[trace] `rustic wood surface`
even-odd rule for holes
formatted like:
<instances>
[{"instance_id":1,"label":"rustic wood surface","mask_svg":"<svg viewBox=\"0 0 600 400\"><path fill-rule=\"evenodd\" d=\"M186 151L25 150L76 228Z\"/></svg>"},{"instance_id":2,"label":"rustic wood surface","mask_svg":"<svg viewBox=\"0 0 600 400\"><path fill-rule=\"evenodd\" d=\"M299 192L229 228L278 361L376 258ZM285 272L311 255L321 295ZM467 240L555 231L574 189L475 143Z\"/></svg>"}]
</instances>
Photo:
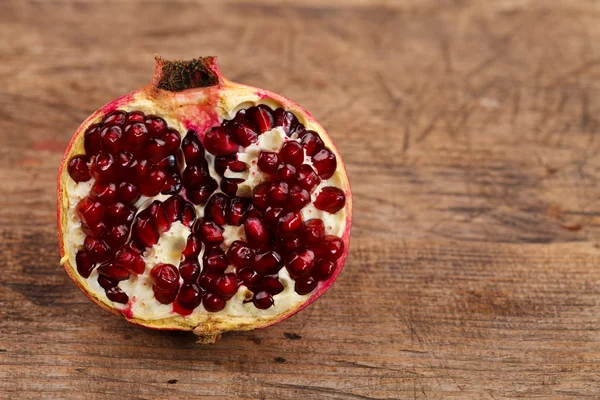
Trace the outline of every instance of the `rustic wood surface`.
<instances>
[{"instance_id":1,"label":"rustic wood surface","mask_svg":"<svg viewBox=\"0 0 600 400\"><path fill-rule=\"evenodd\" d=\"M600 157L600 5L592 1L330 1L112 2L7 0L0 2L0 171L2 194L0 198L0 398L12 399L150 399L202 397L264 399L427 399L600 398ZM299 315L266 330L225 335L218 345L199 347L191 334L157 332L136 327L93 306L60 268L55 223L55 177L65 144L83 119L102 104L145 84L151 76L155 52L169 59L218 54L221 68L230 79L279 92L305 106L329 130L346 162L354 193L355 215L351 250L344 272L326 296Z\"/></svg>"}]
</instances>

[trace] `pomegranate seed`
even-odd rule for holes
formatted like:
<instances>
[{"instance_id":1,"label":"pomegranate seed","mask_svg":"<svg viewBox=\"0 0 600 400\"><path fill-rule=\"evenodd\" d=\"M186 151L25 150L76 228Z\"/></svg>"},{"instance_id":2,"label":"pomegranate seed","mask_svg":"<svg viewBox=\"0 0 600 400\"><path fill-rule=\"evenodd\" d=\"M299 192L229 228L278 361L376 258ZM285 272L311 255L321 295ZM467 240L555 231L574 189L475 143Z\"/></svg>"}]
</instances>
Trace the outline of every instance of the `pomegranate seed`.
<instances>
[{"instance_id":1,"label":"pomegranate seed","mask_svg":"<svg viewBox=\"0 0 600 400\"><path fill-rule=\"evenodd\" d=\"M147 175L139 183L139 187L141 194L149 197L153 197L159 194L165 183L167 178L166 173L162 170L155 166L151 166Z\"/></svg>"},{"instance_id":2,"label":"pomegranate seed","mask_svg":"<svg viewBox=\"0 0 600 400\"><path fill-rule=\"evenodd\" d=\"M169 291L178 288L179 284L179 278L180 278L178 269L174 265L163 263L154 266L150 272L150 275L153 281L155 286L162 290Z\"/></svg>"},{"instance_id":3,"label":"pomegranate seed","mask_svg":"<svg viewBox=\"0 0 600 400\"><path fill-rule=\"evenodd\" d=\"M179 132L171 128L166 130L161 136L161 137L165 143L165 147L167 154L173 154L180 148L181 142L181 138Z\"/></svg>"},{"instance_id":4,"label":"pomegranate seed","mask_svg":"<svg viewBox=\"0 0 600 400\"><path fill-rule=\"evenodd\" d=\"M199 286L195 284L184 284L181 288L177 297L177 301L180 306L185 309L192 310L199 306L202 300L202 292Z\"/></svg>"},{"instance_id":5,"label":"pomegranate seed","mask_svg":"<svg viewBox=\"0 0 600 400\"><path fill-rule=\"evenodd\" d=\"M268 106L262 104L257 106L251 107L247 110L246 114L248 119L253 121L257 128L259 133L263 133L271 130L273 126L273 122L272 109Z\"/></svg>"},{"instance_id":6,"label":"pomegranate seed","mask_svg":"<svg viewBox=\"0 0 600 400\"><path fill-rule=\"evenodd\" d=\"M98 275L97 281L102 288L106 290L118 286L118 281L114 280L102 275Z\"/></svg>"},{"instance_id":7,"label":"pomegranate seed","mask_svg":"<svg viewBox=\"0 0 600 400\"><path fill-rule=\"evenodd\" d=\"M96 157L91 167L91 173L94 178L98 181L109 181L113 180L115 173L115 165L114 158L111 154L104 152L100 152Z\"/></svg>"},{"instance_id":8,"label":"pomegranate seed","mask_svg":"<svg viewBox=\"0 0 600 400\"><path fill-rule=\"evenodd\" d=\"M282 292L283 292L284 288L283 284L278 279L277 275L272 275L274 276L265 276L262 283L262 290L263 290L272 295L276 295Z\"/></svg>"},{"instance_id":9,"label":"pomegranate seed","mask_svg":"<svg viewBox=\"0 0 600 400\"><path fill-rule=\"evenodd\" d=\"M191 227L195 219L195 210L194 206L190 203L186 201L183 205L181 215L181 219L180 219L182 224L188 227Z\"/></svg>"},{"instance_id":10,"label":"pomegranate seed","mask_svg":"<svg viewBox=\"0 0 600 400\"><path fill-rule=\"evenodd\" d=\"M121 181L134 179L135 174L134 165L135 160L133 154L125 150L120 150L116 156L115 161L115 173Z\"/></svg>"},{"instance_id":11,"label":"pomegranate seed","mask_svg":"<svg viewBox=\"0 0 600 400\"><path fill-rule=\"evenodd\" d=\"M237 154L228 155L215 157L215 163L214 161L215 170L219 175L223 176L225 172L228 168L236 172L241 172L246 170L247 168L246 164L237 160Z\"/></svg>"},{"instance_id":12,"label":"pomegranate seed","mask_svg":"<svg viewBox=\"0 0 600 400\"><path fill-rule=\"evenodd\" d=\"M99 202L95 200L89 196L87 196L80 201L76 207L76 211L78 216L81 221L89 226L94 225L102 221L105 211L105 207Z\"/></svg>"},{"instance_id":13,"label":"pomegranate seed","mask_svg":"<svg viewBox=\"0 0 600 400\"><path fill-rule=\"evenodd\" d=\"M278 167L276 174L277 178L283 181L288 182L292 182L296 180L297 176L297 171L296 167L290 164L283 164Z\"/></svg>"},{"instance_id":14,"label":"pomegranate seed","mask_svg":"<svg viewBox=\"0 0 600 400\"><path fill-rule=\"evenodd\" d=\"M253 192L253 203L255 207L259 210L265 210L269 206L268 199L268 193L271 185L270 182L264 182L254 187Z\"/></svg>"},{"instance_id":15,"label":"pomegranate seed","mask_svg":"<svg viewBox=\"0 0 600 400\"><path fill-rule=\"evenodd\" d=\"M287 234L279 236L278 245L278 249L281 253L285 255L290 254L300 249L301 245L300 239L296 235L292 234Z\"/></svg>"},{"instance_id":16,"label":"pomegranate seed","mask_svg":"<svg viewBox=\"0 0 600 400\"><path fill-rule=\"evenodd\" d=\"M182 253L182 254L185 258L186 259L197 257L199 254L201 249L201 245L198 239L195 235L189 235L187 241L186 246Z\"/></svg>"},{"instance_id":17,"label":"pomegranate seed","mask_svg":"<svg viewBox=\"0 0 600 400\"><path fill-rule=\"evenodd\" d=\"M335 261L340 258L344 251L344 244L342 240L338 237L331 235L326 235L322 240L320 244L319 252L320 256L326 259L331 261Z\"/></svg>"},{"instance_id":18,"label":"pomegranate seed","mask_svg":"<svg viewBox=\"0 0 600 400\"><path fill-rule=\"evenodd\" d=\"M301 165L304 161L304 152L303 148L301 144L295 141L288 141L283 144L280 150L279 155L280 159L284 162L297 166Z\"/></svg>"},{"instance_id":19,"label":"pomegranate seed","mask_svg":"<svg viewBox=\"0 0 600 400\"><path fill-rule=\"evenodd\" d=\"M95 224L89 225L88 225L82 222L81 226L83 231L88 235L91 235L98 238L102 237L104 235L106 228L106 226L102 221Z\"/></svg>"},{"instance_id":20,"label":"pomegranate seed","mask_svg":"<svg viewBox=\"0 0 600 400\"><path fill-rule=\"evenodd\" d=\"M152 288L155 296L155 298L159 303L164 304L169 304L173 303L173 302L177 296L179 287L178 283L176 289L168 290L162 290L155 285L154 284Z\"/></svg>"},{"instance_id":21,"label":"pomegranate seed","mask_svg":"<svg viewBox=\"0 0 600 400\"><path fill-rule=\"evenodd\" d=\"M186 190L186 196L192 203L197 204L201 204L207 200L213 193L217 189L217 184L215 180L211 178L209 182L205 185L201 186L198 190Z\"/></svg>"},{"instance_id":22,"label":"pomegranate seed","mask_svg":"<svg viewBox=\"0 0 600 400\"><path fill-rule=\"evenodd\" d=\"M118 202L107 207L105 213L105 217L107 221L116 224L124 224L131 221L128 221L130 213L130 209L124 203Z\"/></svg>"},{"instance_id":23,"label":"pomegranate seed","mask_svg":"<svg viewBox=\"0 0 600 400\"><path fill-rule=\"evenodd\" d=\"M145 124L150 134L153 136L158 134L165 130L167 127L165 120L159 117L151 115L148 115L145 120Z\"/></svg>"},{"instance_id":24,"label":"pomegranate seed","mask_svg":"<svg viewBox=\"0 0 600 400\"><path fill-rule=\"evenodd\" d=\"M205 134L204 140L204 144L207 151L217 156L232 154L236 153L239 149L239 145L233 141L231 137L224 128L220 127L216 127Z\"/></svg>"},{"instance_id":25,"label":"pomegranate seed","mask_svg":"<svg viewBox=\"0 0 600 400\"><path fill-rule=\"evenodd\" d=\"M277 228L278 233L282 234L294 232L298 230L302 227L303 221L302 215L298 212L291 212L286 214L280 218Z\"/></svg>"},{"instance_id":26,"label":"pomegranate seed","mask_svg":"<svg viewBox=\"0 0 600 400\"><path fill-rule=\"evenodd\" d=\"M220 186L222 191L226 194L230 196L236 196L238 187L238 184L244 182L244 179L234 178L224 178L221 180L221 184Z\"/></svg>"},{"instance_id":27,"label":"pomegranate seed","mask_svg":"<svg viewBox=\"0 0 600 400\"><path fill-rule=\"evenodd\" d=\"M105 116L102 121L102 125L122 125L125 123L126 117L126 113L122 111L119 110L115 110Z\"/></svg>"},{"instance_id":28,"label":"pomegranate seed","mask_svg":"<svg viewBox=\"0 0 600 400\"><path fill-rule=\"evenodd\" d=\"M126 293L125 293L118 287L112 287L105 291L107 298L113 302L119 303L126 304L128 303L129 299Z\"/></svg>"},{"instance_id":29,"label":"pomegranate seed","mask_svg":"<svg viewBox=\"0 0 600 400\"><path fill-rule=\"evenodd\" d=\"M126 182L122 182L119 186L117 190L117 199L125 204L130 205L134 204L140 197L139 191L137 187L131 183Z\"/></svg>"},{"instance_id":30,"label":"pomegranate seed","mask_svg":"<svg viewBox=\"0 0 600 400\"><path fill-rule=\"evenodd\" d=\"M243 285L249 289L255 291L260 285L262 279L260 275L251 268L243 268L237 272L238 277Z\"/></svg>"},{"instance_id":31,"label":"pomegranate seed","mask_svg":"<svg viewBox=\"0 0 600 400\"><path fill-rule=\"evenodd\" d=\"M167 221L171 223L177 221L181 216L181 212L184 200L181 196L174 195L170 197L162 203L162 208Z\"/></svg>"},{"instance_id":32,"label":"pomegranate seed","mask_svg":"<svg viewBox=\"0 0 600 400\"><path fill-rule=\"evenodd\" d=\"M240 226L244 222L246 215L246 211L248 207L248 202L246 199L239 197L233 197L230 201L228 207L225 212L225 219L227 224L235 226Z\"/></svg>"},{"instance_id":33,"label":"pomegranate seed","mask_svg":"<svg viewBox=\"0 0 600 400\"><path fill-rule=\"evenodd\" d=\"M309 276L307 277L296 280L295 285L295 290L298 294L303 295L307 294L311 292L317 287L318 281L313 278L314 277Z\"/></svg>"},{"instance_id":34,"label":"pomegranate seed","mask_svg":"<svg viewBox=\"0 0 600 400\"><path fill-rule=\"evenodd\" d=\"M204 294L203 299L205 309L210 312L216 312L220 311L225 307L226 301L222 299L213 293L208 292Z\"/></svg>"},{"instance_id":35,"label":"pomegranate seed","mask_svg":"<svg viewBox=\"0 0 600 400\"><path fill-rule=\"evenodd\" d=\"M206 251L203 255L203 264L204 270L211 272L218 272L223 273L230 263L229 260L222 249L218 248L214 248Z\"/></svg>"},{"instance_id":36,"label":"pomegranate seed","mask_svg":"<svg viewBox=\"0 0 600 400\"><path fill-rule=\"evenodd\" d=\"M102 149L102 144L99 131L100 131L101 124L94 124L89 126L86 131L84 135L84 146L86 154L89 156L97 155Z\"/></svg>"},{"instance_id":37,"label":"pomegranate seed","mask_svg":"<svg viewBox=\"0 0 600 400\"><path fill-rule=\"evenodd\" d=\"M257 165L261 171L272 174L276 173L280 162L279 157L276 153L272 152L265 151L261 151L257 161Z\"/></svg>"},{"instance_id":38,"label":"pomegranate seed","mask_svg":"<svg viewBox=\"0 0 600 400\"><path fill-rule=\"evenodd\" d=\"M316 280L321 281L329 279L333 275L336 266L335 262L323 259L319 259L316 263L312 271L312 275Z\"/></svg>"},{"instance_id":39,"label":"pomegranate seed","mask_svg":"<svg viewBox=\"0 0 600 400\"><path fill-rule=\"evenodd\" d=\"M127 113L127 114L125 123L139 122L143 122L145 119L145 115L143 112L139 111L134 111Z\"/></svg>"},{"instance_id":40,"label":"pomegranate seed","mask_svg":"<svg viewBox=\"0 0 600 400\"><path fill-rule=\"evenodd\" d=\"M258 273L262 275L271 274L275 273L279 271L283 265L282 258L279 254L274 251L268 251L263 253L256 255L253 260L252 266Z\"/></svg>"},{"instance_id":41,"label":"pomegranate seed","mask_svg":"<svg viewBox=\"0 0 600 400\"><path fill-rule=\"evenodd\" d=\"M306 190L299 186L295 185L290 189L287 205L288 209L294 211L298 211L300 210L310 203L310 193Z\"/></svg>"},{"instance_id":42,"label":"pomegranate seed","mask_svg":"<svg viewBox=\"0 0 600 400\"><path fill-rule=\"evenodd\" d=\"M317 209L325 211L329 213L334 214L343 208L345 204L345 196L344 192L340 189L335 187L326 187L321 190L314 203L314 204Z\"/></svg>"},{"instance_id":43,"label":"pomegranate seed","mask_svg":"<svg viewBox=\"0 0 600 400\"><path fill-rule=\"evenodd\" d=\"M145 271L145 265L144 260L140 252L131 245L127 245L117 250L113 257L113 264L118 267L122 268L134 274L143 274Z\"/></svg>"},{"instance_id":44,"label":"pomegranate seed","mask_svg":"<svg viewBox=\"0 0 600 400\"><path fill-rule=\"evenodd\" d=\"M286 267L291 277L295 279L309 275L312 268L314 264L315 258L314 252L309 249L305 249L298 252L294 253L289 257L289 261Z\"/></svg>"},{"instance_id":45,"label":"pomegranate seed","mask_svg":"<svg viewBox=\"0 0 600 400\"><path fill-rule=\"evenodd\" d=\"M134 150L139 148L143 146L150 136L146 127L143 123L137 122L134 123L128 124L125 128L123 137L127 148Z\"/></svg>"},{"instance_id":46,"label":"pomegranate seed","mask_svg":"<svg viewBox=\"0 0 600 400\"><path fill-rule=\"evenodd\" d=\"M323 221L320 219L310 219L305 222L300 232L300 236L302 241L305 245L313 247L320 243L325 233L325 227Z\"/></svg>"},{"instance_id":47,"label":"pomegranate seed","mask_svg":"<svg viewBox=\"0 0 600 400\"><path fill-rule=\"evenodd\" d=\"M247 147L254 143L258 141L258 134L248 127L246 125L234 122L234 123L230 125L229 130L236 141L243 147Z\"/></svg>"},{"instance_id":48,"label":"pomegranate seed","mask_svg":"<svg viewBox=\"0 0 600 400\"><path fill-rule=\"evenodd\" d=\"M104 237L105 242L112 248L116 248L122 245L127 241L129 233L129 228L125 225L117 225L109 228Z\"/></svg>"},{"instance_id":49,"label":"pomegranate seed","mask_svg":"<svg viewBox=\"0 0 600 400\"><path fill-rule=\"evenodd\" d=\"M76 255L76 264L77 270L80 275L85 278L89 277L95 265L91 257L87 252L83 250L79 250Z\"/></svg>"},{"instance_id":50,"label":"pomegranate seed","mask_svg":"<svg viewBox=\"0 0 600 400\"><path fill-rule=\"evenodd\" d=\"M227 252L227 255L231 263L237 267L244 267L249 266L254 256L253 250L248 247L247 243L243 241L235 240L231 245Z\"/></svg>"},{"instance_id":51,"label":"pomegranate seed","mask_svg":"<svg viewBox=\"0 0 600 400\"><path fill-rule=\"evenodd\" d=\"M270 236L265 225L260 219L256 218L247 218L244 224L244 229L248 243L253 248L259 248L268 242Z\"/></svg>"},{"instance_id":52,"label":"pomegranate seed","mask_svg":"<svg viewBox=\"0 0 600 400\"><path fill-rule=\"evenodd\" d=\"M218 245L223 242L223 231L215 222L198 219L194 225L194 231L198 236L201 242L208 246L213 246Z\"/></svg>"},{"instance_id":53,"label":"pomegranate seed","mask_svg":"<svg viewBox=\"0 0 600 400\"><path fill-rule=\"evenodd\" d=\"M318 174L321 178L326 179L330 178L334 173L337 167L336 157L330 150L326 149L322 149L316 154L312 158L312 162Z\"/></svg>"},{"instance_id":54,"label":"pomegranate seed","mask_svg":"<svg viewBox=\"0 0 600 400\"><path fill-rule=\"evenodd\" d=\"M90 191L90 195L102 204L105 205L112 204L116 199L116 194L117 188L115 184L111 183L99 182L95 182Z\"/></svg>"},{"instance_id":55,"label":"pomegranate seed","mask_svg":"<svg viewBox=\"0 0 600 400\"><path fill-rule=\"evenodd\" d=\"M209 272L205 271L200 275L199 279L199 283L201 287L208 291L212 290L214 289L214 285L217 279L220 275L217 273Z\"/></svg>"},{"instance_id":56,"label":"pomegranate seed","mask_svg":"<svg viewBox=\"0 0 600 400\"><path fill-rule=\"evenodd\" d=\"M143 213L147 212L151 217L155 227L157 230L159 235L167 231L170 227L170 222L168 221L160 201L156 200Z\"/></svg>"},{"instance_id":57,"label":"pomegranate seed","mask_svg":"<svg viewBox=\"0 0 600 400\"><path fill-rule=\"evenodd\" d=\"M102 143L102 147L103 151L114 154L119 150L119 146L120 140L122 136L122 131L121 127L113 125L114 126L106 126L100 131L100 135Z\"/></svg>"},{"instance_id":58,"label":"pomegranate seed","mask_svg":"<svg viewBox=\"0 0 600 400\"><path fill-rule=\"evenodd\" d=\"M80 182L84 182L88 181L91 177L88 167L86 163L86 157L81 155L80 156L76 156L72 158L69 162L68 167L68 172L71 177L74 181L78 183Z\"/></svg>"},{"instance_id":59,"label":"pomegranate seed","mask_svg":"<svg viewBox=\"0 0 600 400\"><path fill-rule=\"evenodd\" d=\"M206 206L204 211L204 215L206 219L212 221L221 226L226 224L225 211L228 207L229 202L229 198L225 195L220 193L216 193L211 197Z\"/></svg>"},{"instance_id":60,"label":"pomegranate seed","mask_svg":"<svg viewBox=\"0 0 600 400\"><path fill-rule=\"evenodd\" d=\"M185 168L182 178L184 186L188 189L197 189L206 184L210 176L208 170L205 166L201 165L190 165Z\"/></svg>"},{"instance_id":61,"label":"pomegranate seed","mask_svg":"<svg viewBox=\"0 0 600 400\"><path fill-rule=\"evenodd\" d=\"M187 260L182 263L179 267L179 272L181 277L185 283L195 283L200 275L200 266L198 262L193 260Z\"/></svg>"},{"instance_id":62,"label":"pomegranate seed","mask_svg":"<svg viewBox=\"0 0 600 400\"><path fill-rule=\"evenodd\" d=\"M277 206L283 206L288 198L289 188L288 183L279 181L275 181L270 185L268 192L268 200L270 205Z\"/></svg>"},{"instance_id":63,"label":"pomegranate seed","mask_svg":"<svg viewBox=\"0 0 600 400\"><path fill-rule=\"evenodd\" d=\"M147 176L149 172L151 165L147 160L144 159L140 160L135 160L132 166L133 174L135 178L135 180L138 184L144 180Z\"/></svg>"},{"instance_id":64,"label":"pomegranate seed","mask_svg":"<svg viewBox=\"0 0 600 400\"><path fill-rule=\"evenodd\" d=\"M129 279L130 275L129 271L119 267L117 267L110 263L104 263L98 267L98 273L102 275L106 276L113 280L117 281L121 281Z\"/></svg>"},{"instance_id":65,"label":"pomegranate seed","mask_svg":"<svg viewBox=\"0 0 600 400\"><path fill-rule=\"evenodd\" d=\"M245 109L240 109L236 114L232 121L242 123L247 122L247 113Z\"/></svg>"},{"instance_id":66,"label":"pomegranate seed","mask_svg":"<svg viewBox=\"0 0 600 400\"><path fill-rule=\"evenodd\" d=\"M266 225L272 228L276 228L279 221L279 219L282 215L283 211L283 208L269 207L268 207L264 214L263 218Z\"/></svg>"},{"instance_id":67,"label":"pomegranate seed","mask_svg":"<svg viewBox=\"0 0 600 400\"><path fill-rule=\"evenodd\" d=\"M310 130L303 133L301 137L301 141L300 142L304 148L307 156L312 157L320 151L325 148L324 144L319 135L315 132Z\"/></svg>"},{"instance_id":68,"label":"pomegranate seed","mask_svg":"<svg viewBox=\"0 0 600 400\"><path fill-rule=\"evenodd\" d=\"M205 162L205 154L204 149L196 134L194 130L189 130L182 142L182 148L187 165L198 165Z\"/></svg>"},{"instance_id":69,"label":"pomegranate seed","mask_svg":"<svg viewBox=\"0 0 600 400\"><path fill-rule=\"evenodd\" d=\"M303 164L297 168L297 181L300 187L310 192L312 192L320 182L321 180L311 166L306 164Z\"/></svg>"},{"instance_id":70,"label":"pomegranate seed","mask_svg":"<svg viewBox=\"0 0 600 400\"><path fill-rule=\"evenodd\" d=\"M144 218L138 217L133 226L132 233L132 238L134 238L136 242L139 246L148 248L151 247L158 242L159 236L157 231L153 223L149 217Z\"/></svg>"},{"instance_id":71,"label":"pomegranate seed","mask_svg":"<svg viewBox=\"0 0 600 400\"><path fill-rule=\"evenodd\" d=\"M145 143L144 150L144 155L147 159L153 163L158 163L163 159L168 156L167 146L165 142L162 138L156 137L152 137Z\"/></svg>"},{"instance_id":72,"label":"pomegranate seed","mask_svg":"<svg viewBox=\"0 0 600 400\"><path fill-rule=\"evenodd\" d=\"M251 203L248 207L246 215L246 218L252 218L250 217L257 218L262 218L262 213L256 209L256 207L252 204Z\"/></svg>"},{"instance_id":73,"label":"pomegranate seed","mask_svg":"<svg viewBox=\"0 0 600 400\"><path fill-rule=\"evenodd\" d=\"M274 301L272 295L264 291L257 293L252 300L255 307L259 309L267 309L274 305Z\"/></svg>"},{"instance_id":74,"label":"pomegranate seed","mask_svg":"<svg viewBox=\"0 0 600 400\"><path fill-rule=\"evenodd\" d=\"M238 283L236 275L232 273L229 273L219 277L215 282L214 287L215 292L222 298L227 300L233 297L237 293L238 287Z\"/></svg>"},{"instance_id":75,"label":"pomegranate seed","mask_svg":"<svg viewBox=\"0 0 600 400\"><path fill-rule=\"evenodd\" d=\"M274 111L274 122L275 126L281 126L288 137L291 135L292 129L294 127L299 123L296 117L293 113L286 111L281 108L279 108Z\"/></svg>"}]
</instances>

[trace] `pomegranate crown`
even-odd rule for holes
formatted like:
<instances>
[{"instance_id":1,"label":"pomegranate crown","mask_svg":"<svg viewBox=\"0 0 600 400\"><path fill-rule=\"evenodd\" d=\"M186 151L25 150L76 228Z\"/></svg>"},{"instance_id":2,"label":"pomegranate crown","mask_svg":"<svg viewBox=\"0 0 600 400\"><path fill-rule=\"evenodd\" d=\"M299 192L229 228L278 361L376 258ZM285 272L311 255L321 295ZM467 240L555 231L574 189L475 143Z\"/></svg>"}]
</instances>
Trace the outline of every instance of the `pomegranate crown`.
<instances>
[{"instance_id":1,"label":"pomegranate crown","mask_svg":"<svg viewBox=\"0 0 600 400\"><path fill-rule=\"evenodd\" d=\"M184 91L188 89L215 86L219 84L221 79L217 64L217 58L214 56L199 57L191 60L179 61L172 61L166 60L157 55L155 56L156 64L153 81L153 85L159 89L174 92Z\"/></svg>"}]
</instances>

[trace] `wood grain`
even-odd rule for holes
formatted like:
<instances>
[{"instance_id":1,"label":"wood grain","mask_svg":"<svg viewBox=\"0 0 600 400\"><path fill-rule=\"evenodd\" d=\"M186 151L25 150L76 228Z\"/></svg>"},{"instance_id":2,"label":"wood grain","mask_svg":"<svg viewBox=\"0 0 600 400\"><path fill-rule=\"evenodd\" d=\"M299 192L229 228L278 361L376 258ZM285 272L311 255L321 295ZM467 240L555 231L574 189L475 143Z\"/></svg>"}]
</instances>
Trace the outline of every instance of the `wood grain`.
<instances>
[{"instance_id":1,"label":"wood grain","mask_svg":"<svg viewBox=\"0 0 600 400\"><path fill-rule=\"evenodd\" d=\"M309 399L538 399L600 399L600 184L600 83L600 7L593 1L340 1L123 2L15 1L0 2L0 135L0 173L2 189L0 200L0 397L10 399L160 399L164 398ZM329 130L346 162L354 192L355 216L351 250L346 268L332 289L321 300L293 318L266 330L226 335L220 343L209 347L197 347L191 334L157 332L135 327L93 306L69 280L58 263L55 223L55 176L65 146L80 122L100 105L149 81L155 52L168 59L218 54L221 68L230 79L279 92L305 106Z\"/></svg>"}]
</instances>

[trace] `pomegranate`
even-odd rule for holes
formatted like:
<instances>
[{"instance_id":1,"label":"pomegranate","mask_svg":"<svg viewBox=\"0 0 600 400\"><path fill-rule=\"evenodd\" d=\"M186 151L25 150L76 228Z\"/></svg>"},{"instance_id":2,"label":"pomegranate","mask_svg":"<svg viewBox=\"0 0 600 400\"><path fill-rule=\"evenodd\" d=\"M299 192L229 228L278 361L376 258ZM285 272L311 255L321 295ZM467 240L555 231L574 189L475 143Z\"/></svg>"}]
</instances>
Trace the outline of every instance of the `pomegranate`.
<instances>
[{"instance_id":1,"label":"pomegranate","mask_svg":"<svg viewBox=\"0 0 600 400\"><path fill-rule=\"evenodd\" d=\"M352 199L346 173L340 156L325 130L302 108L278 94L229 81L220 74L214 56L185 61L167 61L157 57L154 77L148 85L113 101L93 113L76 131L63 158L58 177L58 222L61 263L73 281L98 305L135 323L152 329L192 330L203 344L216 341L224 331L259 329L282 321L312 303L332 285L344 264L348 252L351 223Z\"/></svg>"}]
</instances>

